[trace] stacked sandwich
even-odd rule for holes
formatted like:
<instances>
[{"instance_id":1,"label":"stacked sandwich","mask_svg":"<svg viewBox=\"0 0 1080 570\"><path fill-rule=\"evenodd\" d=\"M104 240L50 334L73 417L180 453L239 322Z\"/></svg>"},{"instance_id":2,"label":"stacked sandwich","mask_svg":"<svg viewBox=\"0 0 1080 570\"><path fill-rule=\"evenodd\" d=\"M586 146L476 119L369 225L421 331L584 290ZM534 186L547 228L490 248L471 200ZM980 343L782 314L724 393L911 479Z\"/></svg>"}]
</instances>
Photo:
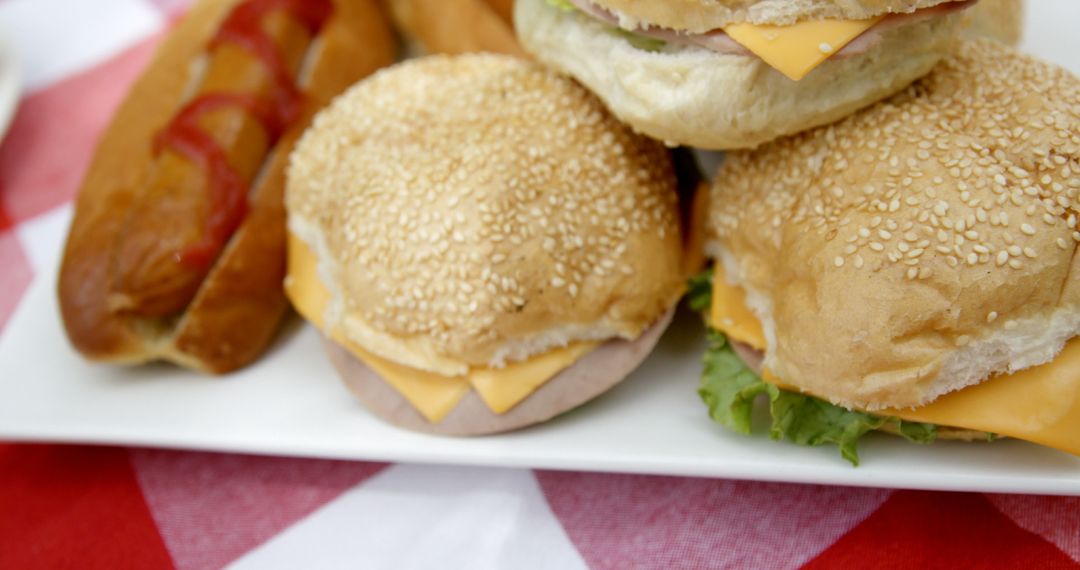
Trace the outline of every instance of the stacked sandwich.
<instances>
[{"instance_id":1,"label":"stacked sandwich","mask_svg":"<svg viewBox=\"0 0 1080 570\"><path fill-rule=\"evenodd\" d=\"M772 417L771 436L806 444L838 443L845 458L857 463L856 440L868 431L885 430L921 443L940 438L984 440L1006 434L1080 455L1080 320L1080 271L1072 264L1080 237L1080 81L1069 73L986 40L958 42L960 36L984 33L1015 42L1017 2L879 1L734 1L520 0L516 14L521 42L539 59L570 74L598 93L617 115L648 135L676 144L716 149L755 149L730 153L698 206L705 251L714 261L712 270L691 281L690 305L704 313L711 333L700 392L714 420L740 432L750 432L754 402L763 394Z\"/></svg>"}]
</instances>

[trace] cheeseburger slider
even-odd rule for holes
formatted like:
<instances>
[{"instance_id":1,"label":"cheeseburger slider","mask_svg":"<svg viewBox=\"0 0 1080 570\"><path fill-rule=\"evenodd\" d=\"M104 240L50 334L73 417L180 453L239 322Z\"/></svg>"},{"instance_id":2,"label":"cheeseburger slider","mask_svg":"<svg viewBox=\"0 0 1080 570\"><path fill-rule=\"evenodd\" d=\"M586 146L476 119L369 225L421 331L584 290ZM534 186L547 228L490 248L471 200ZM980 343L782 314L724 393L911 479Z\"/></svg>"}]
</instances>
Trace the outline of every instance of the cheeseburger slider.
<instances>
[{"instance_id":1,"label":"cheeseburger slider","mask_svg":"<svg viewBox=\"0 0 1080 570\"><path fill-rule=\"evenodd\" d=\"M540 422L581 404L614 386L643 361L660 337L683 290L682 247L673 169L667 150L617 122L593 96L573 82L522 60L494 54L412 59L355 86L319 116L294 153L287 181L288 224L292 237L286 291L300 313L329 336L331 359L351 391L377 415L410 430L468 436L504 431Z\"/></svg>"},{"instance_id":2,"label":"cheeseburger slider","mask_svg":"<svg viewBox=\"0 0 1080 570\"><path fill-rule=\"evenodd\" d=\"M836 124L769 144L754 152L730 154L711 189L706 248L715 261L711 290L700 286L694 299L715 332L700 393L718 422L748 432L750 407L755 394L768 393L773 417L773 436L807 444L840 443L845 456L855 462L855 439L871 429L889 429L923 442L940 436L1006 435L1080 455L1080 320L1080 264L1075 262L1080 234L1080 80L1063 70L986 40L963 44L927 77L895 97Z\"/></svg>"},{"instance_id":3,"label":"cheeseburger slider","mask_svg":"<svg viewBox=\"0 0 1080 570\"><path fill-rule=\"evenodd\" d=\"M928 72L948 50L961 25L961 12L976 2L968 0L518 0L515 9L516 28L523 47L540 60L571 75L598 94L616 115L647 135L675 144L718 150L752 148L779 137L836 121L863 107L894 94Z\"/></svg>"}]
</instances>

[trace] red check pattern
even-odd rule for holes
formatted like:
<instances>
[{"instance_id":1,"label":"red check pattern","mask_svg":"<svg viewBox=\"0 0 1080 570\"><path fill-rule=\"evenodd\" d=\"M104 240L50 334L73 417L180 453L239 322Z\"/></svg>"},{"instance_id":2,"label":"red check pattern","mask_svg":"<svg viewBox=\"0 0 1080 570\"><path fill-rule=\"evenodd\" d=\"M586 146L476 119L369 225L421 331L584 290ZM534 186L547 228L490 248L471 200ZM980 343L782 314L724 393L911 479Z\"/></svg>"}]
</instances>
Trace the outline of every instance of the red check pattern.
<instances>
[{"instance_id":1,"label":"red check pattern","mask_svg":"<svg viewBox=\"0 0 1080 570\"><path fill-rule=\"evenodd\" d=\"M590 568L995 568L999 567L1080 568L1080 498L937 493L808 486L682 478L578 473L524 472L538 485L541 506L530 511L532 517L553 517L564 541L553 540L549 548L572 550L563 560L579 560ZM407 478L396 481L393 466L372 463L266 458L238 455L58 445L0 444L0 568L215 568L244 561L251 552L267 548L307 548L296 529L313 529L328 541L350 536L350 520L329 507L378 487L380 499L390 506L431 499L439 487ZM72 200L97 139L126 90L149 59L160 32L25 96L0 152L0 331L34 277L28 246L19 229ZM182 12L189 0L109 0L119 10L139 4L157 11L163 26ZM474 539L477 533L516 532L447 525L428 530L446 534L446 545ZM349 560L328 560L310 552L313 566L365 565L364 551ZM374 521L397 514L387 511L349 514ZM470 560L452 548L447 548L448 560ZM31 0L2 0L0 18L12 4ZM413 539L404 531L394 538L406 546ZM477 559L475 566L493 565L489 559ZM519 563L541 566L534 557Z\"/></svg>"}]
</instances>

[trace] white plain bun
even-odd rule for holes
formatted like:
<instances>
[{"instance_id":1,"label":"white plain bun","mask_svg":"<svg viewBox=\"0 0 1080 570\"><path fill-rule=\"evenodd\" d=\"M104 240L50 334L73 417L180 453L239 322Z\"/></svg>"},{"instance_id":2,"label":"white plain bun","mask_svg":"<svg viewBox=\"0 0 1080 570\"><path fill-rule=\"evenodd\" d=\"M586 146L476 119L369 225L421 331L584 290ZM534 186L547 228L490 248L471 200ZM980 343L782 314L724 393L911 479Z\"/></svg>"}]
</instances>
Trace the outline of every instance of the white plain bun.
<instances>
[{"instance_id":1,"label":"white plain bun","mask_svg":"<svg viewBox=\"0 0 1080 570\"><path fill-rule=\"evenodd\" d=\"M709 252L722 263L728 278L746 288L748 303L762 321L769 347L764 365L786 384L844 406L868 410L916 407L1000 373L1008 373L1052 361L1067 340L1080 333L1080 265L1076 259L1080 231L1080 80L1066 71L987 40L963 44L927 77L897 96L838 123L775 142L753 152L731 153L718 173L710 197Z\"/></svg>"},{"instance_id":2,"label":"white plain bun","mask_svg":"<svg viewBox=\"0 0 1080 570\"><path fill-rule=\"evenodd\" d=\"M520 41L537 59L576 78L603 100L615 115L644 134L671 144L718 150L753 148L769 141L841 119L859 109L894 94L930 71L951 46L960 15L935 18L887 30L878 45L864 54L828 60L799 82L792 81L755 56L722 55L700 47L670 47L655 53L636 48L604 24L577 11L566 11L550 6L546 0L518 0L514 11Z\"/></svg>"}]
</instances>

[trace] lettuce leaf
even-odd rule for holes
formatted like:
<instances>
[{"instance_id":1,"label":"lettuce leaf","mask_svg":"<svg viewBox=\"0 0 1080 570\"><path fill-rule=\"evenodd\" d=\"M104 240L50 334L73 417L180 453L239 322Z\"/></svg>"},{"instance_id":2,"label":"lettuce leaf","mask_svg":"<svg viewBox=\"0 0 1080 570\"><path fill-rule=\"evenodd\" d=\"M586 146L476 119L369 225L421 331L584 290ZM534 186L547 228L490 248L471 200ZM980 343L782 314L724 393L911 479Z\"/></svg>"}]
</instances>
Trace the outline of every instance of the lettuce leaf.
<instances>
[{"instance_id":1,"label":"lettuce leaf","mask_svg":"<svg viewBox=\"0 0 1080 570\"><path fill-rule=\"evenodd\" d=\"M838 446L842 457L857 467L859 463L857 440L870 431L879 430L891 424L899 434L916 443L929 443L936 439L937 426L903 421L897 418L887 417L849 410L814 397L782 390L761 380L735 353L723 334L710 330L709 335L710 346L705 355L705 366L698 394L708 407L711 419L741 434L750 434L752 430L752 413L755 400L762 395L768 398L771 418L770 439L785 440L801 445L816 446L833 443Z\"/></svg>"},{"instance_id":2,"label":"lettuce leaf","mask_svg":"<svg viewBox=\"0 0 1080 570\"><path fill-rule=\"evenodd\" d=\"M547 4L551 6L567 12L576 11L577 9L575 5L568 0L546 0Z\"/></svg>"},{"instance_id":3,"label":"lettuce leaf","mask_svg":"<svg viewBox=\"0 0 1080 570\"><path fill-rule=\"evenodd\" d=\"M663 40L641 35L635 33L615 26L607 26L609 31L623 38L635 48L650 52L657 52L663 49L668 43ZM564 12L573 12L578 10L576 6L568 0L546 0L547 4Z\"/></svg>"},{"instance_id":4,"label":"lettuce leaf","mask_svg":"<svg viewBox=\"0 0 1080 570\"><path fill-rule=\"evenodd\" d=\"M622 37L633 47L648 52L659 52L667 45L666 41L660 39L642 35L616 27L610 27L611 31Z\"/></svg>"},{"instance_id":5,"label":"lettuce leaf","mask_svg":"<svg viewBox=\"0 0 1080 570\"><path fill-rule=\"evenodd\" d=\"M712 287L713 269L710 267L689 279L687 283L687 293L685 298L688 308L695 312L703 314L707 313L710 309L712 305Z\"/></svg>"}]
</instances>

